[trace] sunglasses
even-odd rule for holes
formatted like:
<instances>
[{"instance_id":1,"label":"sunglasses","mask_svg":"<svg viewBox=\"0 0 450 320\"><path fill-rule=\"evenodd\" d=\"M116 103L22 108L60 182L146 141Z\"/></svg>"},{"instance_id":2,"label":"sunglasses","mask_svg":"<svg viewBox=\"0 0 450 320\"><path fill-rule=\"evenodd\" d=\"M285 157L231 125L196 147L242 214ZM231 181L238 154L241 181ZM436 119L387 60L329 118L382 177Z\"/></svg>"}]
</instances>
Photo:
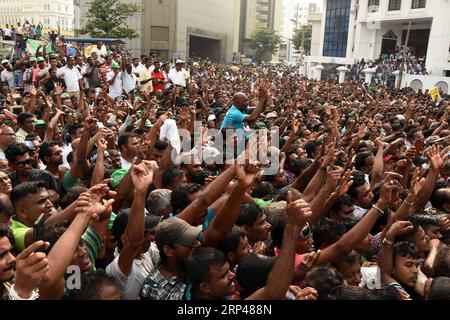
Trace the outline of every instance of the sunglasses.
<instances>
[{"instance_id":1,"label":"sunglasses","mask_svg":"<svg viewBox=\"0 0 450 320\"><path fill-rule=\"evenodd\" d=\"M299 232L297 236L299 239L303 239L312 238L312 230L308 222L307 222L305 227Z\"/></svg>"}]
</instances>

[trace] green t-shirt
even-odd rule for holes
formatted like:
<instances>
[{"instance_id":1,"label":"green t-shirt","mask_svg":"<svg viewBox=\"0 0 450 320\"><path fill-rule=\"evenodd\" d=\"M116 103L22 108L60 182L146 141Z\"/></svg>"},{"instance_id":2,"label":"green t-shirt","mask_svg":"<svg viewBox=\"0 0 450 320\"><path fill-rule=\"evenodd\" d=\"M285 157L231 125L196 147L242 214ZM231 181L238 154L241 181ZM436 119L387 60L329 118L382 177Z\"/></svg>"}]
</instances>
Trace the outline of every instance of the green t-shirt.
<instances>
[{"instance_id":1,"label":"green t-shirt","mask_svg":"<svg viewBox=\"0 0 450 320\"><path fill-rule=\"evenodd\" d=\"M11 217L11 229L13 233L14 236L15 246L16 251L20 252L24 250L25 248L25 238L26 234L29 230L33 230L29 227L16 220L16 216Z\"/></svg>"},{"instance_id":2,"label":"green t-shirt","mask_svg":"<svg viewBox=\"0 0 450 320\"><path fill-rule=\"evenodd\" d=\"M67 193L71 191L76 185L78 181L78 179L73 178L70 172L70 170L68 170L65 174L62 181L62 185L64 189Z\"/></svg>"}]
</instances>

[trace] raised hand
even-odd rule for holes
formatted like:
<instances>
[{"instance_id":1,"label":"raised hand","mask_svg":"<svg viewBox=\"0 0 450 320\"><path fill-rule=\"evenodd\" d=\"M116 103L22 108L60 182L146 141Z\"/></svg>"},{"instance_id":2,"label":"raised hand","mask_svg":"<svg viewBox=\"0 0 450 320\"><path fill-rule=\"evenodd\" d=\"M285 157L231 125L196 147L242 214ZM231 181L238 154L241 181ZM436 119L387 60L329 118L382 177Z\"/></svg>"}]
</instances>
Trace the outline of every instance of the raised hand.
<instances>
[{"instance_id":1,"label":"raised hand","mask_svg":"<svg viewBox=\"0 0 450 320\"><path fill-rule=\"evenodd\" d=\"M247 188L251 186L252 186L256 176L260 169L260 164L257 162L251 163L247 160L246 164L237 164L236 169L236 176L239 182L243 187Z\"/></svg>"},{"instance_id":2,"label":"raised hand","mask_svg":"<svg viewBox=\"0 0 450 320\"><path fill-rule=\"evenodd\" d=\"M86 213L90 215L92 220L102 220L105 218L105 214L109 216L111 207L115 199L105 200L103 199L108 196L111 197L117 194L115 192L110 190L107 184L113 180L107 179L96 185L92 187L86 192L80 195L77 201L77 206L75 210L76 213Z\"/></svg>"},{"instance_id":3,"label":"raised hand","mask_svg":"<svg viewBox=\"0 0 450 320\"><path fill-rule=\"evenodd\" d=\"M296 277L294 277L298 280L304 280L307 274L316 264L320 256L321 252L321 250L316 251L318 252L312 252L304 255L304 256L300 265L296 268L296 273L295 271Z\"/></svg>"},{"instance_id":4,"label":"raised hand","mask_svg":"<svg viewBox=\"0 0 450 320\"><path fill-rule=\"evenodd\" d=\"M88 130L90 132L96 128L98 120L91 115L86 118L84 124L85 130Z\"/></svg>"},{"instance_id":5,"label":"raised hand","mask_svg":"<svg viewBox=\"0 0 450 320\"><path fill-rule=\"evenodd\" d=\"M41 248L47 249L50 245L50 243L42 241L37 241L26 248L16 257L16 275L14 288L21 298L26 299L30 298L34 290L38 287L44 276L50 269L47 258L45 253L36 251Z\"/></svg>"},{"instance_id":6,"label":"raised hand","mask_svg":"<svg viewBox=\"0 0 450 320\"><path fill-rule=\"evenodd\" d=\"M140 165L134 165L131 170L131 178L136 191L141 191L146 192L150 184L152 183L154 174L157 168L156 162L152 161L147 161L143 160Z\"/></svg>"},{"instance_id":7,"label":"raised hand","mask_svg":"<svg viewBox=\"0 0 450 320\"><path fill-rule=\"evenodd\" d=\"M36 96L37 94L37 90L35 86L33 85L32 84L29 88L29 90L32 96Z\"/></svg>"},{"instance_id":8,"label":"raised hand","mask_svg":"<svg viewBox=\"0 0 450 320\"><path fill-rule=\"evenodd\" d=\"M386 234L386 239L390 241L393 241L398 237L407 233L413 229L414 228L412 223L408 221L397 221L391 226Z\"/></svg>"},{"instance_id":9,"label":"raised hand","mask_svg":"<svg viewBox=\"0 0 450 320\"><path fill-rule=\"evenodd\" d=\"M402 187L398 180L394 180L395 178L394 174L390 173L385 176L385 177L382 182L381 192L380 193L380 201L384 203L386 205L390 203L394 200L393 194L398 191L402 190Z\"/></svg>"},{"instance_id":10,"label":"raised hand","mask_svg":"<svg viewBox=\"0 0 450 320\"><path fill-rule=\"evenodd\" d=\"M297 200L293 202L293 196L291 191L288 191L287 198L287 202L286 209L288 217L289 222L300 227L303 227L311 216L312 215L312 211L310 207L309 203L308 203L302 199Z\"/></svg>"},{"instance_id":11,"label":"raised hand","mask_svg":"<svg viewBox=\"0 0 450 320\"><path fill-rule=\"evenodd\" d=\"M303 289L297 286L290 286L290 291L296 296L296 300L317 300L318 298L318 293L316 289L311 287L307 287Z\"/></svg>"},{"instance_id":12,"label":"raised hand","mask_svg":"<svg viewBox=\"0 0 450 320\"><path fill-rule=\"evenodd\" d=\"M108 148L106 140L104 138L100 138L97 142L97 146L98 152L104 153L107 149Z\"/></svg>"},{"instance_id":13,"label":"raised hand","mask_svg":"<svg viewBox=\"0 0 450 320\"><path fill-rule=\"evenodd\" d=\"M440 172L443 168L448 158L448 154L441 156L441 152L440 154L441 149L439 145L433 145L428 149L427 153L427 157L428 157L431 164L431 169L435 171Z\"/></svg>"}]
</instances>

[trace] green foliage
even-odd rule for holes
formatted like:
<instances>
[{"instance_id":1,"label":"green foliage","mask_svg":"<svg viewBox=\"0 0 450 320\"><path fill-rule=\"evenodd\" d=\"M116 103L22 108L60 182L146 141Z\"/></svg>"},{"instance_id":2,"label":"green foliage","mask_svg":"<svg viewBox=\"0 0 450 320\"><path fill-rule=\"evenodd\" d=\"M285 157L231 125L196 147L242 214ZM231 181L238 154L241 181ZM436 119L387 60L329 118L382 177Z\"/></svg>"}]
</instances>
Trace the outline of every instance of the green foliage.
<instances>
[{"instance_id":1,"label":"green foliage","mask_svg":"<svg viewBox=\"0 0 450 320\"><path fill-rule=\"evenodd\" d=\"M119 0L93 0L89 2L90 7L86 15L87 21L83 29L79 30L80 33L89 35L94 38L121 38L132 39L139 36L134 29L129 28L126 24L127 18L135 15L141 9L136 5L123 3Z\"/></svg>"},{"instance_id":2,"label":"green foliage","mask_svg":"<svg viewBox=\"0 0 450 320\"><path fill-rule=\"evenodd\" d=\"M256 55L260 58L267 54L274 54L277 52L282 41L281 37L274 31L270 29L259 29L254 32L251 36L249 43L250 48L255 51Z\"/></svg>"},{"instance_id":3,"label":"green foliage","mask_svg":"<svg viewBox=\"0 0 450 320\"><path fill-rule=\"evenodd\" d=\"M292 40L294 48L297 52L300 52L302 47L302 42L303 42L304 52L310 52L311 50L312 27L312 26L313 25L305 25L294 31L294 34ZM303 37L303 41L302 40Z\"/></svg>"}]
</instances>

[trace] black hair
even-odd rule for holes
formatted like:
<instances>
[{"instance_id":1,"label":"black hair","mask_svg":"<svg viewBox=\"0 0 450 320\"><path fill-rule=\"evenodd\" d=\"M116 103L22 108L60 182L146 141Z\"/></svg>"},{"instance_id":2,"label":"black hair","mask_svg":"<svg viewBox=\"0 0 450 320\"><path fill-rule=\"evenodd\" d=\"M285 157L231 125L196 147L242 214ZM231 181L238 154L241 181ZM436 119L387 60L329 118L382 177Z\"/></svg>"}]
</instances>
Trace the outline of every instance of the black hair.
<instances>
[{"instance_id":1,"label":"black hair","mask_svg":"<svg viewBox=\"0 0 450 320\"><path fill-rule=\"evenodd\" d=\"M220 243L217 248L226 255L229 253L234 253L237 249L241 240L245 237L245 233L244 232L240 227L234 226L230 232L228 232Z\"/></svg>"},{"instance_id":2,"label":"black hair","mask_svg":"<svg viewBox=\"0 0 450 320\"><path fill-rule=\"evenodd\" d=\"M359 263L360 258L360 254L355 251L353 251L348 254L340 257L333 263L333 267L334 265L338 271L339 269L339 267L343 264L351 265L357 262Z\"/></svg>"},{"instance_id":3,"label":"black hair","mask_svg":"<svg viewBox=\"0 0 450 320\"><path fill-rule=\"evenodd\" d=\"M190 205L191 203L191 199L190 201L189 196L201 190L203 186L196 184L183 184L178 186L172 191L171 196L171 204L173 212L180 212Z\"/></svg>"},{"instance_id":4,"label":"black hair","mask_svg":"<svg viewBox=\"0 0 450 320\"><path fill-rule=\"evenodd\" d=\"M272 243L273 248L281 248L282 246L284 232L287 222L287 220L285 216L279 216L273 223L273 227L271 231L271 235Z\"/></svg>"},{"instance_id":5,"label":"black hair","mask_svg":"<svg viewBox=\"0 0 450 320\"><path fill-rule=\"evenodd\" d=\"M0 223L0 239L4 237L6 237L9 241L12 247L13 245L14 247L14 236L12 230L8 227L9 226L3 223Z\"/></svg>"},{"instance_id":6,"label":"black hair","mask_svg":"<svg viewBox=\"0 0 450 320\"><path fill-rule=\"evenodd\" d=\"M347 300L352 301L371 300L375 300L372 291L367 288L362 287L362 288L354 286L341 285L334 288L329 292L328 297L329 300Z\"/></svg>"},{"instance_id":7,"label":"black hair","mask_svg":"<svg viewBox=\"0 0 450 320\"><path fill-rule=\"evenodd\" d=\"M438 251L438 253L436 256L433 266L433 277L450 277L450 248L447 246L441 246Z\"/></svg>"},{"instance_id":8,"label":"black hair","mask_svg":"<svg viewBox=\"0 0 450 320\"><path fill-rule=\"evenodd\" d=\"M167 188L171 186L177 178L181 177L184 173L184 171L178 167L174 165L173 165L168 168L168 169L164 171L162 179L162 184L163 188Z\"/></svg>"},{"instance_id":9,"label":"black hair","mask_svg":"<svg viewBox=\"0 0 450 320\"><path fill-rule=\"evenodd\" d=\"M200 284L207 282L211 279L211 267L218 266L223 266L227 262L224 254L219 250L214 248L206 247L201 247L193 251L193 252L188 259L186 265L186 271L187 277L192 285L193 291L197 293Z\"/></svg>"},{"instance_id":10,"label":"black hair","mask_svg":"<svg viewBox=\"0 0 450 320\"><path fill-rule=\"evenodd\" d=\"M103 270L97 270L91 273L83 274L81 280L81 290L70 290L70 300L101 300L101 296L100 293L102 288L109 286L114 286L120 290L121 286L113 276L109 275Z\"/></svg>"},{"instance_id":11,"label":"black hair","mask_svg":"<svg viewBox=\"0 0 450 320\"><path fill-rule=\"evenodd\" d=\"M420 259L420 255L416 248L414 244L411 243L406 241L402 241L395 244L393 248L393 257L399 256L401 257L415 259ZM395 264L395 260L394 258L394 262Z\"/></svg>"},{"instance_id":12,"label":"black hair","mask_svg":"<svg viewBox=\"0 0 450 320\"><path fill-rule=\"evenodd\" d=\"M336 242L345 234L346 230L345 226L342 222L325 217L322 217L317 223L312 226L313 237L316 248L320 248L322 244L328 246Z\"/></svg>"},{"instance_id":13,"label":"black hair","mask_svg":"<svg viewBox=\"0 0 450 320\"><path fill-rule=\"evenodd\" d=\"M39 153L39 156L42 162L46 165L47 165L47 161L45 159L46 156L50 156L50 148L54 147L55 146L59 146L59 143L55 141L51 141L47 142L44 142L41 146Z\"/></svg>"},{"instance_id":14,"label":"black hair","mask_svg":"<svg viewBox=\"0 0 450 320\"><path fill-rule=\"evenodd\" d=\"M12 143L4 150L5 156L8 161L10 164L14 164L16 157L26 155L24 154L28 153L29 149L25 144L21 143Z\"/></svg>"},{"instance_id":15,"label":"black hair","mask_svg":"<svg viewBox=\"0 0 450 320\"><path fill-rule=\"evenodd\" d=\"M341 210L343 206L348 206L350 207L354 205L354 200L348 195L346 194L336 199L330 210L331 211L337 213Z\"/></svg>"},{"instance_id":16,"label":"black hair","mask_svg":"<svg viewBox=\"0 0 450 320\"><path fill-rule=\"evenodd\" d=\"M313 158L313 154L316 150L318 148L322 145L320 142L316 141L311 141L305 146L305 150L307 154L308 158Z\"/></svg>"},{"instance_id":17,"label":"black hair","mask_svg":"<svg viewBox=\"0 0 450 320\"><path fill-rule=\"evenodd\" d=\"M253 198L257 198L262 199L266 201L273 199L277 194L277 192L275 188L272 184L266 181L257 184L253 187L251 195Z\"/></svg>"},{"instance_id":18,"label":"black hair","mask_svg":"<svg viewBox=\"0 0 450 320\"><path fill-rule=\"evenodd\" d=\"M339 272L334 268L329 265L322 265L312 269L311 271L307 273L304 283L304 287L311 287L317 290L319 300L326 300L330 298L329 295L332 290L337 287L343 285L343 279Z\"/></svg>"},{"instance_id":19,"label":"black hair","mask_svg":"<svg viewBox=\"0 0 450 320\"><path fill-rule=\"evenodd\" d=\"M83 126L78 123L73 123L75 124L70 125L67 130L70 136L74 136L75 135L77 130L81 128L83 128Z\"/></svg>"},{"instance_id":20,"label":"black hair","mask_svg":"<svg viewBox=\"0 0 450 320\"><path fill-rule=\"evenodd\" d=\"M257 219L261 217L264 213L263 209L258 206L259 205L253 204L243 204L241 207L240 214L236 222L236 225L240 226L244 226L251 227L256 223Z\"/></svg>"},{"instance_id":21,"label":"black hair","mask_svg":"<svg viewBox=\"0 0 450 320\"><path fill-rule=\"evenodd\" d=\"M438 219L434 216L426 214L416 214L418 215L414 215L409 218L409 221L413 223L413 225L418 225L425 229L431 226L440 226L440 223Z\"/></svg>"},{"instance_id":22,"label":"black hair","mask_svg":"<svg viewBox=\"0 0 450 320\"><path fill-rule=\"evenodd\" d=\"M435 277L433 280L428 293L427 300L450 300L450 278L448 277Z\"/></svg>"},{"instance_id":23,"label":"black hair","mask_svg":"<svg viewBox=\"0 0 450 320\"><path fill-rule=\"evenodd\" d=\"M350 187L347 193L349 195L353 198L355 199L357 195L357 191L356 189L366 184L365 175L363 172L359 171L354 171L352 175L352 179L353 183Z\"/></svg>"},{"instance_id":24,"label":"black hair","mask_svg":"<svg viewBox=\"0 0 450 320\"><path fill-rule=\"evenodd\" d=\"M205 169L204 169L194 174L189 174L190 181L193 183L203 186L205 186L206 182L206 178L207 178L210 176L214 176L214 174L212 171Z\"/></svg>"},{"instance_id":25,"label":"black hair","mask_svg":"<svg viewBox=\"0 0 450 320\"><path fill-rule=\"evenodd\" d=\"M45 182L39 181L33 181L31 182L25 182L20 184L13 188L13 189L10 196L11 202L15 208L17 203L20 199L27 197L30 194L36 194L38 193L40 189L46 189L46 185Z\"/></svg>"},{"instance_id":26,"label":"black hair","mask_svg":"<svg viewBox=\"0 0 450 320\"><path fill-rule=\"evenodd\" d=\"M17 118L17 121L19 125L23 125L28 118L34 118L34 115L31 113L27 112L23 112L19 114Z\"/></svg>"},{"instance_id":27,"label":"black hair","mask_svg":"<svg viewBox=\"0 0 450 320\"><path fill-rule=\"evenodd\" d=\"M437 189L433 194L430 201L432 203L433 207L439 210L444 210L444 205L449 203L450 201L450 197L449 199L450 192L446 189Z\"/></svg>"},{"instance_id":28,"label":"black hair","mask_svg":"<svg viewBox=\"0 0 450 320\"><path fill-rule=\"evenodd\" d=\"M118 140L118 148L121 152L123 146L127 145L129 138L133 137L137 137L137 136L131 133L126 133L122 135L121 135Z\"/></svg>"},{"instance_id":29,"label":"black hair","mask_svg":"<svg viewBox=\"0 0 450 320\"><path fill-rule=\"evenodd\" d=\"M366 151L365 152L361 152L356 155L355 160L355 169L357 170L361 170L362 168L366 166L366 164L365 163L367 158L373 155L372 152Z\"/></svg>"}]
</instances>

